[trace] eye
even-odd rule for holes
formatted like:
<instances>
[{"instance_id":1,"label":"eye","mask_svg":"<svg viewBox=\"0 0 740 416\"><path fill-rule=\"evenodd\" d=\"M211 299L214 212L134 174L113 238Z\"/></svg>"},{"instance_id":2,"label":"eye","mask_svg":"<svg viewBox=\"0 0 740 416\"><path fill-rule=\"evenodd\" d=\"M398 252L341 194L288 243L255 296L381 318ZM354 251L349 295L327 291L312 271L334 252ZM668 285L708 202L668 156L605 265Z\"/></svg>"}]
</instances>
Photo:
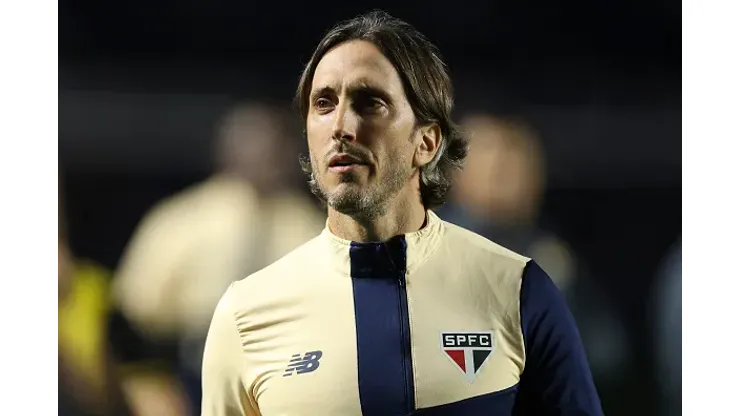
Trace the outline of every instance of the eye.
<instances>
[{"instance_id":1,"label":"eye","mask_svg":"<svg viewBox=\"0 0 740 416\"><path fill-rule=\"evenodd\" d=\"M355 100L354 105L357 111L365 113L374 113L380 111L387 106L382 99L368 95L358 96Z\"/></svg>"},{"instance_id":2,"label":"eye","mask_svg":"<svg viewBox=\"0 0 740 416\"><path fill-rule=\"evenodd\" d=\"M385 104L381 99L377 98L371 98L369 101L369 105L367 105L371 108L377 108L385 106Z\"/></svg>"},{"instance_id":3,"label":"eye","mask_svg":"<svg viewBox=\"0 0 740 416\"><path fill-rule=\"evenodd\" d=\"M331 100L325 97L318 97L314 102L314 107L320 112L327 112L331 110L333 108L334 104Z\"/></svg>"}]
</instances>

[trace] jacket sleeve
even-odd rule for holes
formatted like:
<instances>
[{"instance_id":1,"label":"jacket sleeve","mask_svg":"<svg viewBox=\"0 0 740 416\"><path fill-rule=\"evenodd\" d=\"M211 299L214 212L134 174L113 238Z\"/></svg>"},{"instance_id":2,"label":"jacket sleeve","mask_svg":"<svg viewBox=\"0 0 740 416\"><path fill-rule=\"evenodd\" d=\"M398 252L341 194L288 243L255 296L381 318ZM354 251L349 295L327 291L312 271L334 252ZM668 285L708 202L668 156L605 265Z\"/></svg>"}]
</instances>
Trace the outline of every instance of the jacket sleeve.
<instances>
[{"instance_id":1,"label":"jacket sleeve","mask_svg":"<svg viewBox=\"0 0 740 416\"><path fill-rule=\"evenodd\" d=\"M577 326L564 298L550 278L534 261L529 261L524 270L520 294L520 311L525 350L525 367L521 378L514 409L514 415L591 416L601 416L603 413Z\"/></svg>"},{"instance_id":2,"label":"jacket sleeve","mask_svg":"<svg viewBox=\"0 0 740 416\"><path fill-rule=\"evenodd\" d=\"M243 381L243 376L245 367L242 347L231 302L231 286L218 303L212 319L205 344L202 371L202 416L252 416L256 414L251 409Z\"/></svg>"}]
</instances>

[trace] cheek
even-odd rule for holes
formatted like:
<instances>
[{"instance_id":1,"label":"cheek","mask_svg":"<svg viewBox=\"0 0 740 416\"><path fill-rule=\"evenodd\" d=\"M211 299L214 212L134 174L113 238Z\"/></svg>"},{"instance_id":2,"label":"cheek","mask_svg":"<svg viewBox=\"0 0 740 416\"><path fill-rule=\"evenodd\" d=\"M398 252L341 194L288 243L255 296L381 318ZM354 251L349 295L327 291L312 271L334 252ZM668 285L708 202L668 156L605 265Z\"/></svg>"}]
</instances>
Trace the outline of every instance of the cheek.
<instances>
[{"instance_id":1,"label":"cheek","mask_svg":"<svg viewBox=\"0 0 740 416\"><path fill-rule=\"evenodd\" d=\"M330 136L326 134L324 123L319 122L309 115L306 125L306 135L307 143L308 147L311 152L322 148Z\"/></svg>"},{"instance_id":2,"label":"cheek","mask_svg":"<svg viewBox=\"0 0 740 416\"><path fill-rule=\"evenodd\" d=\"M410 168L415 164L415 146L410 142L408 137L396 136L388 140L379 152L382 152L381 160L386 161L380 165L391 165L393 166L392 170L396 170Z\"/></svg>"}]
</instances>

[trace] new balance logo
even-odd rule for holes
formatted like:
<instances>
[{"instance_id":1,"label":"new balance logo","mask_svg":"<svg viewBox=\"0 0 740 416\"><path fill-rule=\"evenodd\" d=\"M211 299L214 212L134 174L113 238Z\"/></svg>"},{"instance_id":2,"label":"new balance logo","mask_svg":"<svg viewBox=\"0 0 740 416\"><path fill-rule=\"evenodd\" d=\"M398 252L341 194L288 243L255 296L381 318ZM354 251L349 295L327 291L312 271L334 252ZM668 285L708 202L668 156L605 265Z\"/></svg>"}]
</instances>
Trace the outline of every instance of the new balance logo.
<instances>
[{"instance_id":1,"label":"new balance logo","mask_svg":"<svg viewBox=\"0 0 740 416\"><path fill-rule=\"evenodd\" d=\"M301 358L301 354L294 354L291 359L284 373L283 377L289 377L296 373L301 374L312 372L319 367L319 361L323 355L322 351L313 351L305 353Z\"/></svg>"}]
</instances>

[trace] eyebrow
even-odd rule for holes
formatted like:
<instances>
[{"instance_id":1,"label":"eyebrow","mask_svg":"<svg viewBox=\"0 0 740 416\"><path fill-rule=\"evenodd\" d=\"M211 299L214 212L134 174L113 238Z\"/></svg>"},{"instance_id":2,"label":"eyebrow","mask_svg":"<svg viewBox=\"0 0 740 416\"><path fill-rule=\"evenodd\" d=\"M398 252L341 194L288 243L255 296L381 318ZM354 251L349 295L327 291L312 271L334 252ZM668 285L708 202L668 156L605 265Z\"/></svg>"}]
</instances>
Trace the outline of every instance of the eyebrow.
<instances>
[{"instance_id":1,"label":"eyebrow","mask_svg":"<svg viewBox=\"0 0 740 416\"><path fill-rule=\"evenodd\" d=\"M387 102L391 101L390 95L385 89L367 84L368 83L363 82L357 86L349 88L351 94L363 93L372 96L378 97Z\"/></svg>"}]
</instances>

